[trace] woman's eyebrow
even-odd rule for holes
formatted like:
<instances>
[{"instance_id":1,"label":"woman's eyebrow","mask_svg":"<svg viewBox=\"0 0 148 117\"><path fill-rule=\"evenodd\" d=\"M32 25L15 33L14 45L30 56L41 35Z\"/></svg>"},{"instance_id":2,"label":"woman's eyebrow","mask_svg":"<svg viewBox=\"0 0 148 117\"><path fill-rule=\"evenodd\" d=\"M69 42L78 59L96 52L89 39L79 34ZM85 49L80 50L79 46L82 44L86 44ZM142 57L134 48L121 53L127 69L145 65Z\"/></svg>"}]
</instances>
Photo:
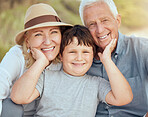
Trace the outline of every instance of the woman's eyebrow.
<instances>
[{"instance_id":1,"label":"woman's eyebrow","mask_svg":"<svg viewBox=\"0 0 148 117\"><path fill-rule=\"evenodd\" d=\"M33 33L40 32L44 32L41 30L37 30L33 31Z\"/></svg>"},{"instance_id":2,"label":"woman's eyebrow","mask_svg":"<svg viewBox=\"0 0 148 117\"><path fill-rule=\"evenodd\" d=\"M55 28L51 28L50 31L55 30L56 28L56 30L60 28L56 27Z\"/></svg>"}]
</instances>

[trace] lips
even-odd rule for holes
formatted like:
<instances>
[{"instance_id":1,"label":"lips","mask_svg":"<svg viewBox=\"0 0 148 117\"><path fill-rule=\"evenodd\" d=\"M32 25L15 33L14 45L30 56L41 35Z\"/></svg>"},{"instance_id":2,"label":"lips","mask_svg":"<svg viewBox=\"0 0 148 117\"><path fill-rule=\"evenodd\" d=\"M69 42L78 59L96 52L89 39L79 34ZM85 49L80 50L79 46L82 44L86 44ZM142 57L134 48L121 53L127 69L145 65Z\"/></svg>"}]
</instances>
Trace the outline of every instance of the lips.
<instances>
[{"instance_id":1,"label":"lips","mask_svg":"<svg viewBox=\"0 0 148 117\"><path fill-rule=\"evenodd\" d=\"M53 51L55 47L50 47L52 48L42 48L41 50L45 52L48 51Z\"/></svg>"},{"instance_id":2,"label":"lips","mask_svg":"<svg viewBox=\"0 0 148 117\"><path fill-rule=\"evenodd\" d=\"M78 66L82 66L86 63L73 63L73 65Z\"/></svg>"},{"instance_id":3,"label":"lips","mask_svg":"<svg viewBox=\"0 0 148 117\"><path fill-rule=\"evenodd\" d=\"M99 37L101 39L108 37L107 36L106 34L105 36Z\"/></svg>"},{"instance_id":4,"label":"lips","mask_svg":"<svg viewBox=\"0 0 148 117\"><path fill-rule=\"evenodd\" d=\"M109 33L106 35L98 37L100 41L101 39L102 41L106 39L109 35L111 33Z\"/></svg>"}]
</instances>

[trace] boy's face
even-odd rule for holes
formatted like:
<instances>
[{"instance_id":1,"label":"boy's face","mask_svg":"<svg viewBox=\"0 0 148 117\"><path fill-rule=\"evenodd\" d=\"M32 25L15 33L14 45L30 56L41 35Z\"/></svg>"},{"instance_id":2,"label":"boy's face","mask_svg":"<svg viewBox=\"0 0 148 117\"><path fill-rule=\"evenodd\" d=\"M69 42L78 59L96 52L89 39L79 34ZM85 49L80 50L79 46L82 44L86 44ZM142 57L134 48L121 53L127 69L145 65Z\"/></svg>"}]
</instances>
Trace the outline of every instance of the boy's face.
<instances>
[{"instance_id":1,"label":"boy's face","mask_svg":"<svg viewBox=\"0 0 148 117\"><path fill-rule=\"evenodd\" d=\"M61 56L61 60L63 63L63 68L64 72L66 72L68 74L75 76L82 76L88 71L92 64L93 58L93 49L94 48L83 45L78 45L77 37L74 37L73 40L73 42L66 46L63 52L63 55Z\"/></svg>"}]
</instances>

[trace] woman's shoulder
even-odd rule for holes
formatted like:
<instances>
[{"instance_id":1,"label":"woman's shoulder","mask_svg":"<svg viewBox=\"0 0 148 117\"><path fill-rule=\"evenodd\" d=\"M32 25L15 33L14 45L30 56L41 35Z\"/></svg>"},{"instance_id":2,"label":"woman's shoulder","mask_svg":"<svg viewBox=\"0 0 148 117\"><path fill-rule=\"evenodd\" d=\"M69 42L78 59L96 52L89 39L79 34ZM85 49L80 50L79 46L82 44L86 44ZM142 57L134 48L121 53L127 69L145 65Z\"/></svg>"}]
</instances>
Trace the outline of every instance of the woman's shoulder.
<instances>
[{"instance_id":1,"label":"woman's shoulder","mask_svg":"<svg viewBox=\"0 0 148 117\"><path fill-rule=\"evenodd\" d=\"M10 52L18 52L22 53L22 46L18 45L14 45L16 46L11 47L9 51Z\"/></svg>"},{"instance_id":2,"label":"woman's shoulder","mask_svg":"<svg viewBox=\"0 0 148 117\"><path fill-rule=\"evenodd\" d=\"M12 47L11 47L4 57L5 59L10 60L10 59L13 60L24 61L23 51L22 50L22 46L16 45Z\"/></svg>"},{"instance_id":3,"label":"woman's shoulder","mask_svg":"<svg viewBox=\"0 0 148 117\"><path fill-rule=\"evenodd\" d=\"M14 56L12 55L16 56L23 57L23 53L22 46L18 45L14 45L16 46L11 47L9 51L8 50L7 54Z\"/></svg>"}]
</instances>

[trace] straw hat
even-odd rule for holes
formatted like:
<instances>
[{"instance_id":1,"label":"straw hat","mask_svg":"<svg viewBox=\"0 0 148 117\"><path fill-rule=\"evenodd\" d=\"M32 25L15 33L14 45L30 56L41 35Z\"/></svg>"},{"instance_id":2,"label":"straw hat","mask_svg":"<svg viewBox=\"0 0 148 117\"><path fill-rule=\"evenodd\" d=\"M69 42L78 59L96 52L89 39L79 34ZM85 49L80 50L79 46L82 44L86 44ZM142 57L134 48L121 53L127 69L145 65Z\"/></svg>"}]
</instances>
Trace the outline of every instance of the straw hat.
<instances>
[{"instance_id":1,"label":"straw hat","mask_svg":"<svg viewBox=\"0 0 148 117\"><path fill-rule=\"evenodd\" d=\"M42 3L38 3L40 4L35 4L28 8L28 9L25 16L24 23L24 30L20 31L16 36L15 40L17 44L22 45L23 39L24 41L23 37L24 33L29 30L41 27L54 26L71 26L73 25L62 22L61 21L59 17L56 12L50 5Z\"/></svg>"}]
</instances>

